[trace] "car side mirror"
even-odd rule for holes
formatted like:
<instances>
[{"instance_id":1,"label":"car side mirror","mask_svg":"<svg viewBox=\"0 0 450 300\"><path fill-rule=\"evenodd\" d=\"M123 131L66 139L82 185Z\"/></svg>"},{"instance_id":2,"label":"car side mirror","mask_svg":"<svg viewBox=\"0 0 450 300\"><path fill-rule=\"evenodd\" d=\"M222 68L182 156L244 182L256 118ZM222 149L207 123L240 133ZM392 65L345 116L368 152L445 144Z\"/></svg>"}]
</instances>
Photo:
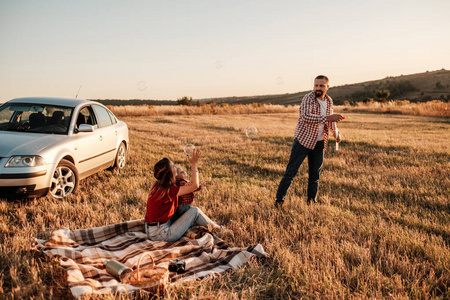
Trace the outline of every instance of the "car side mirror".
<instances>
[{"instance_id":1,"label":"car side mirror","mask_svg":"<svg viewBox=\"0 0 450 300\"><path fill-rule=\"evenodd\" d=\"M92 125L86 124L80 124L77 131L75 132L92 132L94 131L94 127Z\"/></svg>"}]
</instances>

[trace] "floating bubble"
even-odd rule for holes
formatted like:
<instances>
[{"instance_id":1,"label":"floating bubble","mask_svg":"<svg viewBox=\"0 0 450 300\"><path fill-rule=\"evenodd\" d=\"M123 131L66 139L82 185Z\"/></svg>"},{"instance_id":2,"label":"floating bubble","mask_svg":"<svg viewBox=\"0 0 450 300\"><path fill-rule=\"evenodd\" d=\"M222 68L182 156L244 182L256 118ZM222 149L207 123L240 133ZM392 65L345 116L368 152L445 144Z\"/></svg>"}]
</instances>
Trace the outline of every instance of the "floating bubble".
<instances>
[{"instance_id":1,"label":"floating bubble","mask_svg":"<svg viewBox=\"0 0 450 300\"><path fill-rule=\"evenodd\" d=\"M215 62L215 66L217 69L221 69L223 66L223 65L222 61L218 60Z\"/></svg>"},{"instance_id":2,"label":"floating bubble","mask_svg":"<svg viewBox=\"0 0 450 300\"><path fill-rule=\"evenodd\" d=\"M246 136L251 139L256 139L258 131L255 127L250 127L246 129Z\"/></svg>"},{"instance_id":3,"label":"floating bubble","mask_svg":"<svg viewBox=\"0 0 450 300\"><path fill-rule=\"evenodd\" d=\"M143 91L147 89L147 87L148 87L146 82L144 81L139 81L137 84L137 88L139 91Z\"/></svg>"},{"instance_id":4,"label":"floating bubble","mask_svg":"<svg viewBox=\"0 0 450 300\"><path fill-rule=\"evenodd\" d=\"M193 153L193 151L195 148L195 146L193 144L189 143L185 145L184 150L185 154L189 156L190 157L192 157Z\"/></svg>"},{"instance_id":5,"label":"floating bubble","mask_svg":"<svg viewBox=\"0 0 450 300\"><path fill-rule=\"evenodd\" d=\"M279 86L280 85L284 84L284 78L280 76L276 78L276 82Z\"/></svg>"}]
</instances>

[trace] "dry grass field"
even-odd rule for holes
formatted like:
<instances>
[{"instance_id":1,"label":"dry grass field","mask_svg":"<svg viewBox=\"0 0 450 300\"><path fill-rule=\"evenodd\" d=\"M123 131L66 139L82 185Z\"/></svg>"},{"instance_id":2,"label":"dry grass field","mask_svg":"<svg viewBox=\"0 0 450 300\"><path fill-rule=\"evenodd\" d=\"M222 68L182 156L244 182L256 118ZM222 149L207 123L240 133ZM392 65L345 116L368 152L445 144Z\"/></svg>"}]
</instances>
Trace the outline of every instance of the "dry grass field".
<instances>
[{"instance_id":1,"label":"dry grass field","mask_svg":"<svg viewBox=\"0 0 450 300\"><path fill-rule=\"evenodd\" d=\"M354 105L347 105L338 107L345 112L351 111L356 112L371 112L412 115L425 116L450 117L450 102L446 101L446 102L437 100L427 101L428 102L412 103L407 100L396 101L380 102L370 102L366 103L362 102L358 102Z\"/></svg>"},{"instance_id":2,"label":"dry grass field","mask_svg":"<svg viewBox=\"0 0 450 300\"><path fill-rule=\"evenodd\" d=\"M76 229L95 227L144 217L147 193L152 182L152 168L155 162L165 156L184 167L188 167L183 151L184 145L189 142L202 150L203 155L199 166L201 181L207 181L207 188L196 194L195 204L215 220L233 230L236 236L225 238L233 246L246 246L260 243L271 256L267 260L252 263L216 279L193 282L167 289L166 299L446 299L450 298L450 125L449 118L354 112L345 112L347 118L339 125L344 140L337 152L331 140L326 156L319 191L319 205L306 206L307 163L302 166L288 193L284 211L274 210L273 203L277 187L287 163L298 112L254 114L202 115L158 115L120 117L129 125L131 142L127 166L119 175L106 171L83 180L78 194L63 202L45 198L26 201L0 201L0 299L71 299L64 272L57 262L30 250L34 238L48 238L52 231L62 228ZM256 140L246 138L245 129L251 126L258 128L259 134ZM94 299L111 299L112 295Z\"/></svg>"}]
</instances>

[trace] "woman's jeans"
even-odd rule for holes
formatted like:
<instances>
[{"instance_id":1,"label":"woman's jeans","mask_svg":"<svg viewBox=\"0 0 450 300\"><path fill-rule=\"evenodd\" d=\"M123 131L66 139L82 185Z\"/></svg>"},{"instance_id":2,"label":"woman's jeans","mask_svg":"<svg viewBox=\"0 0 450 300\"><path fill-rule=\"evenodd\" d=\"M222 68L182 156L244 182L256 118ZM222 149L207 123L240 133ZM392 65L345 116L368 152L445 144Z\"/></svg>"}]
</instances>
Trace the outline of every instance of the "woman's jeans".
<instances>
[{"instance_id":1,"label":"woman's jeans","mask_svg":"<svg viewBox=\"0 0 450 300\"><path fill-rule=\"evenodd\" d=\"M210 225L213 227L217 227L218 225L210 219L197 207L191 207L182 215L175 221L170 220L165 223L162 223L157 225L149 226L146 222L145 227L146 233L149 239L155 241L161 241L174 242L180 239L186 232L194 223L200 226L205 226Z\"/></svg>"},{"instance_id":2,"label":"woman's jeans","mask_svg":"<svg viewBox=\"0 0 450 300\"><path fill-rule=\"evenodd\" d=\"M171 218L171 223L173 223L179 218L188 210L192 207L191 206L190 204L182 204L184 205L179 205L176 210L174 214Z\"/></svg>"},{"instance_id":3,"label":"woman's jeans","mask_svg":"<svg viewBox=\"0 0 450 300\"><path fill-rule=\"evenodd\" d=\"M316 203L316 198L318 190L318 185L320 173L322 169L323 157L324 141L318 141L313 150L306 148L299 143L297 139L295 139L293 144L289 161L284 174L279 185L276 196L276 201L282 203L289 187L293 179L296 175L300 166L306 157L308 157L309 175L307 193L307 203L313 202Z\"/></svg>"}]
</instances>

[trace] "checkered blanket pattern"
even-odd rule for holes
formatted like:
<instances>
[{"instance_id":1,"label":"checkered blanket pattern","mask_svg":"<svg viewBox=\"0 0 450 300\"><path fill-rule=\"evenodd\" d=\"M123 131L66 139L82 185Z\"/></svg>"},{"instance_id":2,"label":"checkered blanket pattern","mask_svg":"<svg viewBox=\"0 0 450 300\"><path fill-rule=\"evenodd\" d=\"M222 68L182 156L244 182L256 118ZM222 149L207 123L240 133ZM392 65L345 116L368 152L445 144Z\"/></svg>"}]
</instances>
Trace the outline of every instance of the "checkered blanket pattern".
<instances>
[{"instance_id":1,"label":"checkered blanket pattern","mask_svg":"<svg viewBox=\"0 0 450 300\"><path fill-rule=\"evenodd\" d=\"M106 272L104 264L105 260L116 260L131 268L136 268L139 257L145 252L150 252L157 266L168 267L169 261L177 258L186 261L186 273L182 274L170 273L169 278L170 284L176 284L183 281L202 279L207 276L215 276L229 269L236 269L247 262L252 257L266 257L267 255L260 244L245 248L230 248L224 241L209 233L206 229L198 227L191 229L186 236L174 243L148 240L145 233L144 218L96 228L75 230L63 229L53 232L49 240L37 240L34 246L35 250L44 252L48 257L59 257L61 265L67 270L69 287L74 297L79 297L86 294L109 294L132 293L139 290L139 288L122 283ZM141 267L151 267L151 259L143 260Z\"/></svg>"}]
</instances>

